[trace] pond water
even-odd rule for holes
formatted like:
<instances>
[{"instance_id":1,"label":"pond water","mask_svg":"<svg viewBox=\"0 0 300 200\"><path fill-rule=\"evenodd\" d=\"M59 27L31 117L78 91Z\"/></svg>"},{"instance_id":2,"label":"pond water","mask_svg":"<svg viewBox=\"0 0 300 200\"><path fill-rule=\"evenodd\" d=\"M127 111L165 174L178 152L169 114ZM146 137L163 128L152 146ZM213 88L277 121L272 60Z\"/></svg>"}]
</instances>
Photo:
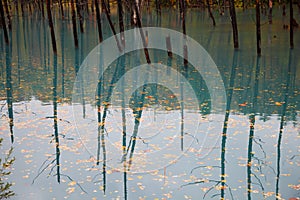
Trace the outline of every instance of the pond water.
<instances>
[{"instance_id":1,"label":"pond water","mask_svg":"<svg viewBox=\"0 0 300 200\"><path fill-rule=\"evenodd\" d=\"M189 52L210 63L210 69L203 74L190 62L185 68L183 58L175 54L170 58L165 50L149 49L151 61L159 64L149 69L142 49L129 52L115 60L104 70L83 71L97 65L87 62L100 56L112 56L108 49L97 50L98 40L97 23L94 15L86 15L84 21L84 33L79 33L79 49L74 48L71 18L70 13L66 12L66 19L61 20L57 6L53 10L58 56L53 56L48 24L38 13L13 16L10 47L5 45L2 31L0 32L1 104L0 137L4 138L1 148L1 157L12 145L15 161L11 169L12 173L7 180L14 183L12 189L16 194L12 199L218 199L287 199L300 196L300 127L299 123L300 77L300 46L299 29L294 30L294 50L289 49L289 32L281 27L289 22L288 16L282 18L280 6L273 9L273 23L269 25L267 16L262 15L262 57L256 57L255 11L251 9L244 11L237 9L240 49L234 52L229 12L222 16L214 12L217 26L213 27L206 11L195 9L188 10L186 18L187 35L199 43L208 52ZM159 17L155 11L143 13L143 26L160 27L181 31L181 26L177 10L164 9ZM102 15L104 39L110 38L112 34L104 14ZM103 72L99 86L92 77ZM112 20L117 25L117 16L113 9ZM300 13L295 8L295 19L300 19ZM217 84L211 91L212 80ZM178 42L171 39L173 48ZM151 31L149 31L149 45L151 45ZM217 90L224 91L216 94L211 92ZM92 99L86 94L93 94Z\"/></svg>"}]
</instances>

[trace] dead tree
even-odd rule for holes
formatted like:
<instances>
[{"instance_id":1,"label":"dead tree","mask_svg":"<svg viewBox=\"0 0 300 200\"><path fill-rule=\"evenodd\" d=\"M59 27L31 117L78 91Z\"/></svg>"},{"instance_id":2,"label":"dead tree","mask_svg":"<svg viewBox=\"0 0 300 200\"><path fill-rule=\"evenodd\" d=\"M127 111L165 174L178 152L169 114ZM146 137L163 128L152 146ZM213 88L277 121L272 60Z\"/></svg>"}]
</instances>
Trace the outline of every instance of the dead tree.
<instances>
[{"instance_id":1,"label":"dead tree","mask_svg":"<svg viewBox=\"0 0 300 200\"><path fill-rule=\"evenodd\" d=\"M234 4L234 0L229 0L229 5L230 13L231 21L233 32L233 38L234 44L234 48L237 49L239 48L238 35L237 23L236 18L236 14Z\"/></svg>"}]
</instances>

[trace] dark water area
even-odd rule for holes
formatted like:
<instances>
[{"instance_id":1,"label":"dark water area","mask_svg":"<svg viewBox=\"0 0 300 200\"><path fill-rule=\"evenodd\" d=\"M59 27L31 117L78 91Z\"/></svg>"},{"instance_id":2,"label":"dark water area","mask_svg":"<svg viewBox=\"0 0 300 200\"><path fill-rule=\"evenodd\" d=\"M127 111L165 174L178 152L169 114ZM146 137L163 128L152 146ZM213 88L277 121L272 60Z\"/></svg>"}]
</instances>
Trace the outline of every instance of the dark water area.
<instances>
[{"instance_id":1,"label":"dark water area","mask_svg":"<svg viewBox=\"0 0 300 200\"><path fill-rule=\"evenodd\" d=\"M80 33L78 26L79 48L75 49L72 29L71 14L67 7L65 19L61 19L58 6L52 8L58 53L53 55L48 21L42 18L38 12L12 17L12 29L9 33L10 44L5 46L3 30L0 34L0 100L1 106L0 137L4 139L1 148L1 158L11 146L16 160L11 169L12 173L6 181L13 182L12 190L17 194L12 199L204 199L287 199L300 196L300 127L299 123L300 79L300 28L294 28L294 50L289 47L289 30L283 29L283 24L289 24L289 16L282 17L282 8L276 5L273 9L273 22L269 25L268 16L261 14L262 56L256 57L255 9L237 9L237 18L240 48L234 51L229 11L222 15L213 10L216 21L215 28L206 11L196 8L188 9L186 16L186 34L204 48L199 53L199 58L214 61L218 74L201 74L191 61L187 67L183 66L184 59L175 53L171 59L165 50L148 49L152 62L161 64L150 70L142 66L147 63L142 49L129 52L115 60L107 67L99 81L103 84L94 91L89 86L89 74L79 71L86 66L92 66L90 59L114 54L105 49L98 51L98 32L95 14L84 14L84 33ZM142 26L147 27L161 27L181 32L181 22L177 9L162 9L160 16L155 10L145 10L142 14ZM223 98L212 94L206 78L222 80ZM109 40L112 35L106 16L102 14L102 27L104 40ZM112 20L118 32L117 9L112 9ZM130 22L130 15L125 15L125 29L133 32ZM295 6L294 18L300 22L300 14ZM214 101L222 106L221 110L213 110ZM90 92L96 95L91 99L85 96ZM153 82L142 85L143 81L149 79ZM136 45L134 40L126 44ZM151 34L149 30L149 46L151 41ZM137 69L137 62L143 67ZM97 99L99 91L102 98Z\"/></svg>"}]
</instances>

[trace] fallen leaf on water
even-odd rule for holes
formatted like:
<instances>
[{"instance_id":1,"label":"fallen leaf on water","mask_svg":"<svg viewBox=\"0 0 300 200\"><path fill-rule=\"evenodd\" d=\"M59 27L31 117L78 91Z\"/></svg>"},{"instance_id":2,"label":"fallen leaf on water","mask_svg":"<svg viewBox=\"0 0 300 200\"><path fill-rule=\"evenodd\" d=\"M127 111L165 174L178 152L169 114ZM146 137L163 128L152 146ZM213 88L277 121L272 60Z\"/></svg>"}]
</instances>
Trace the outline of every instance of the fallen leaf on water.
<instances>
[{"instance_id":1,"label":"fallen leaf on water","mask_svg":"<svg viewBox=\"0 0 300 200\"><path fill-rule=\"evenodd\" d=\"M70 194L74 192L75 191L75 187L69 187L71 188L67 188L67 190L66 190L68 194Z\"/></svg>"},{"instance_id":2,"label":"fallen leaf on water","mask_svg":"<svg viewBox=\"0 0 300 200\"><path fill-rule=\"evenodd\" d=\"M77 184L76 183L75 181L72 181L68 183L69 186L73 186Z\"/></svg>"}]
</instances>

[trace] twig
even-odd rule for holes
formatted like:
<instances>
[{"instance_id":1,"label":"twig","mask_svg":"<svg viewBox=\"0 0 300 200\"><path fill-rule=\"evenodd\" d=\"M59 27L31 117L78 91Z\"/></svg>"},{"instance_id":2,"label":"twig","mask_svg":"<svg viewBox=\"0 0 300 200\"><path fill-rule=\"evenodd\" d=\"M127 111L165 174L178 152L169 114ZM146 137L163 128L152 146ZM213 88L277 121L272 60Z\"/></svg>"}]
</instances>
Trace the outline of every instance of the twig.
<instances>
[{"instance_id":1,"label":"twig","mask_svg":"<svg viewBox=\"0 0 300 200\"><path fill-rule=\"evenodd\" d=\"M262 144L261 144L257 141L256 140L254 137L253 140L258 146L259 144L259 146L262 151L264 155L264 158L266 158L266 153L263 148ZM260 138L259 141L262 141ZM263 141L263 143L264 143L264 142Z\"/></svg>"},{"instance_id":2,"label":"twig","mask_svg":"<svg viewBox=\"0 0 300 200\"><path fill-rule=\"evenodd\" d=\"M213 186L207 191L205 193L203 196L203 200L209 192L214 188L222 182L219 182L217 183Z\"/></svg>"},{"instance_id":3,"label":"twig","mask_svg":"<svg viewBox=\"0 0 300 200\"><path fill-rule=\"evenodd\" d=\"M262 183L255 173L252 173L257 180L258 180L259 184L257 184L261 187L263 194L264 192L264 188ZM254 183L253 182L253 184L254 184Z\"/></svg>"},{"instance_id":4,"label":"twig","mask_svg":"<svg viewBox=\"0 0 300 200\"><path fill-rule=\"evenodd\" d=\"M76 185L85 193L87 194L87 193L80 184L76 181L75 180ZM70 181L74 181L70 176L63 174L59 174L62 176L67 177Z\"/></svg>"},{"instance_id":5,"label":"twig","mask_svg":"<svg viewBox=\"0 0 300 200\"><path fill-rule=\"evenodd\" d=\"M180 188L191 185L199 184L203 183L212 182L220 183L221 181L212 180L208 179L208 181L206 178L205 180L197 181L190 183L185 184L180 186Z\"/></svg>"},{"instance_id":6,"label":"twig","mask_svg":"<svg viewBox=\"0 0 300 200\"><path fill-rule=\"evenodd\" d=\"M43 162L43 163L39 170L37 171L39 171L37 175L35 177L32 182L33 185L35 181L47 168L54 163L56 159L54 159L41 170L42 166L50 159L48 157L47 160Z\"/></svg>"},{"instance_id":7,"label":"twig","mask_svg":"<svg viewBox=\"0 0 300 200\"><path fill-rule=\"evenodd\" d=\"M192 174L194 170L195 170L199 168L207 168L205 167L209 168L207 167L216 168L222 168L219 166L198 166L194 168L193 168L190 173Z\"/></svg>"}]
</instances>

